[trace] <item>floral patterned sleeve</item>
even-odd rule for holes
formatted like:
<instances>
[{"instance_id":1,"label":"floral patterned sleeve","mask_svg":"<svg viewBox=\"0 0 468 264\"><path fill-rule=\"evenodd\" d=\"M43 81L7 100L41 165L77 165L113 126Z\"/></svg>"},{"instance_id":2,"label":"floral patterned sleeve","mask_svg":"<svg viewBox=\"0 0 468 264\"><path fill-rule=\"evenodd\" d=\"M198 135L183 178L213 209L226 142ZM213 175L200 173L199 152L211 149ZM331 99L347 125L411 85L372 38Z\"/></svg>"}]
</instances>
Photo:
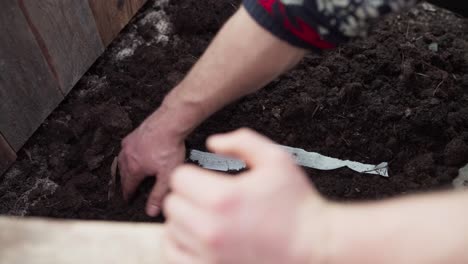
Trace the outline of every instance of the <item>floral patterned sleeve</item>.
<instances>
[{"instance_id":1,"label":"floral patterned sleeve","mask_svg":"<svg viewBox=\"0 0 468 264\"><path fill-rule=\"evenodd\" d=\"M246 9L259 24L278 37L296 46L311 49L317 51L334 48L338 44L345 42L351 38L362 37L366 35L370 25L376 20L387 14L404 10L417 4L420 0L244 0L243 3Z\"/></svg>"}]
</instances>

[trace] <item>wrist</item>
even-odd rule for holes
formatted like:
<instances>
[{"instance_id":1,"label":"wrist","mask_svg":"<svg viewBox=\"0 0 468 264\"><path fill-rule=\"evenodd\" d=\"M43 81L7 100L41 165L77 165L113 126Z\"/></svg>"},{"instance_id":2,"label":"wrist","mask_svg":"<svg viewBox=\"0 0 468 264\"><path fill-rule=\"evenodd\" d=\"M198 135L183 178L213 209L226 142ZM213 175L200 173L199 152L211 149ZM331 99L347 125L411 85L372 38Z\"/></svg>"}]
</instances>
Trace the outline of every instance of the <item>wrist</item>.
<instances>
[{"instance_id":1,"label":"wrist","mask_svg":"<svg viewBox=\"0 0 468 264\"><path fill-rule=\"evenodd\" d=\"M299 213L298 217L299 221L298 228L296 234L297 247L295 249L297 253L300 257L298 263L309 263L320 264L325 263L329 264L331 259L333 259L330 255L332 246L330 244L334 240L331 236L333 233L331 229L332 227L331 215L335 207L334 203L327 201L315 195L310 195L302 204L299 209Z\"/></svg>"},{"instance_id":2,"label":"wrist","mask_svg":"<svg viewBox=\"0 0 468 264\"><path fill-rule=\"evenodd\" d=\"M167 95L158 109L144 121L144 125L146 129L151 130L157 129L169 135L183 139L189 135L203 120L205 118L202 113L202 108L200 104L179 97L176 93L172 92Z\"/></svg>"},{"instance_id":3,"label":"wrist","mask_svg":"<svg viewBox=\"0 0 468 264\"><path fill-rule=\"evenodd\" d=\"M371 220L372 216L367 214L368 208L366 205L344 204L332 203L327 210L327 236L326 243L321 247L323 248L322 255L327 264L342 263L361 263L365 260L378 259L380 258L378 251L380 241L385 235L379 233L379 229L372 231L374 227Z\"/></svg>"}]
</instances>

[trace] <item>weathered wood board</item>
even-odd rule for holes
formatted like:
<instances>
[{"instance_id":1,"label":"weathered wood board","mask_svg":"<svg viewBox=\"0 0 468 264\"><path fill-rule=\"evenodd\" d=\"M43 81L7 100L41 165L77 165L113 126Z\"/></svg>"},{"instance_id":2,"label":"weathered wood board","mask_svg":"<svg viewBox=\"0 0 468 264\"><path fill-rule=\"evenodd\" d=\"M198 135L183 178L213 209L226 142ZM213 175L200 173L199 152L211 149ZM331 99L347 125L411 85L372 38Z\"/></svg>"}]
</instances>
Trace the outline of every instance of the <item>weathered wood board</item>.
<instances>
[{"instance_id":1,"label":"weathered wood board","mask_svg":"<svg viewBox=\"0 0 468 264\"><path fill-rule=\"evenodd\" d=\"M0 131L14 150L18 151L37 128L50 113L63 99L58 83L54 77L28 24L27 20L23 14L17 0L2 0L2 5L0 9L0 103Z\"/></svg>"},{"instance_id":2,"label":"weathered wood board","mask_svg":"<svg viewBox=\"0 0 468 264\"><path fill-rule=\"evenodd\" d=\"M163 232L163 226L155 224L128 224L111 222L55 221L40 219L26 219L2 217L0 221L0 264L32 263L39 264L84 264L89 263L112 264L162 264L161 247L161 239Z\"/></svg>"},{"instance_id":3,"label":"weathered wood board","mask_svg":"<svg viewBox=\"0 0 468 264\"><path fill-rule=\"evenodd\" d=\"M0 40L0 131L6 144L0 145L0 153L10 156L11 149L17 152L52 111L61 101L104 50L147 0L85 0L81 1L67 0L4 0L0 9L0 32L2 36ZM0 161L0 173L7 162Z\"/></svg>"},{"instance_id":4,"label":"weathered wood board","mask_svg":"<svg viewBox=\"0 0 468 264\"><path fill-rule=\"evenodd\" d=\"M111 42L145 2L147 0L89 0L89 3L94 15L98 29L104 44L106 46L111 43Z\"/></svg>"},{"instance_id":5,"label":"weathered wood board","mask_svg":"<svg viewBox=\"0 0 468 264\"><path fill-rule=\"evenodd\" d=\"M6 171L9 167L16 159L16 155L15 151L11 148L2 135L0 133L0 175Z\"/></svg>"},{"instance_id":6,"label":"weathered wood board","mask_svg":"<svg viewBox=\"0 0 468 264\"><path fill-rule=\"evenodd\" d=\"M23 10L24 14L28 19L30 23L30 27L38 33L37 40L41 47L43 52L58 80L63 93L67 94L92 64L102 53L104 49L92 12L87 1L63 0L19 0Z\"/></svg>"}]
</instances>

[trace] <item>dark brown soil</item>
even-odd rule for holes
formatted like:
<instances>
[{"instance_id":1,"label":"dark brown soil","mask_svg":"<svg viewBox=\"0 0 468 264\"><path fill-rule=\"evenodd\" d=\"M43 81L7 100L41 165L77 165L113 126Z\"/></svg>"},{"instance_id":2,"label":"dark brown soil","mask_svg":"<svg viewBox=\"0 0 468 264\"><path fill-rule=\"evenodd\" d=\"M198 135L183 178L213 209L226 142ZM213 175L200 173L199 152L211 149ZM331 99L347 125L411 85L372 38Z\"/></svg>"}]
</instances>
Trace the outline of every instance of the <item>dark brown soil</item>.
<instances>
[{"instance_id":1,"label":"dark brown soil","mask_svg":"<svg viewBox=\"0 0 468 264\"><path fill-rule=\"evenodd\" d=\"M311 54L295 69L268 85L265 89L226 108L208 120L189 137L188 147L203 149L206 136L246 126L253 128L280 143L340 158L370 163L390 162L390 178L357 174L345 169L331 172L307 171L316 187L327 197L337 200L370 200L449 187L459 168L468 162L468 69L468 22L441 10L431 12L419 7L405 14L381 21L368 39L355 41L329 53L321 55ZM121 139L134 128L159 105L164 96L184 75L202 53L223 22L235 11L238 1L200 0L179 0L167 6L151 2L80 82L58 109L52 114L20 152L18 160L7 174L0 177L0 214L69 218L144 221L152 221L144 215L145 197L152 183L146 182L134 201L127 205L117 197L108 200L110 169L113 157L118 154ZM437 43L438 51L429 50L430 43ZM160 21L166 18L165 13L170 20L169 27Z\"/></svg>"}]
</instances>

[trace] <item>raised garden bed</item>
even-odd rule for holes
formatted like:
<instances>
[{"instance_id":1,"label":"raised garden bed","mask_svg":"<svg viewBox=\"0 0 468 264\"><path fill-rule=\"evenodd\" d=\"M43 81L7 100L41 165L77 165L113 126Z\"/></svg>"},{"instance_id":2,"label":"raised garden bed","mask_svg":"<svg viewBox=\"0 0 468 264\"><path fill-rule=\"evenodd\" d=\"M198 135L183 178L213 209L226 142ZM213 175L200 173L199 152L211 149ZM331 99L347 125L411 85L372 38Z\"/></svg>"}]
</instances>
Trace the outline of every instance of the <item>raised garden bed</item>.
<instances>
[{"instance_id":1,"label":"raised garden bed","mask_svg":"<svg viewBox=\"0 0 468 264\"><path fill-rule=\"evenodd\" d=\"M355 41L323 55L311 54L297 67L262 90L226 108L208 120L187 139L188 147L203 149L206 137L214 133L229 131L244 126L253 128L281 144L302 148L338 158L376 164L385 161L390 162L390 178L355 173L345 169L329 172L307 171L315 185L326 197L337 200L374 200L403 194L451 187L452 180L457 176L458 169L468 162L468 69L468 22L442 10L430 11L419 7L399 16L393 16L380 22L368 39ZM8 172L0 178L0 214L65 218L137 221L159 221L163 219L150 219L144 215L145 195L152 183L147 182L135 199L127 206L120 198L108 199L111 160L119 153L121 139L158 106L167 92L177 83L197 60L223 22L235 11L238 1L200 0L180 0L164 4L162 0L149 4L81 81L18 154L18 160Z\"/></svg>"}]
</instances>

